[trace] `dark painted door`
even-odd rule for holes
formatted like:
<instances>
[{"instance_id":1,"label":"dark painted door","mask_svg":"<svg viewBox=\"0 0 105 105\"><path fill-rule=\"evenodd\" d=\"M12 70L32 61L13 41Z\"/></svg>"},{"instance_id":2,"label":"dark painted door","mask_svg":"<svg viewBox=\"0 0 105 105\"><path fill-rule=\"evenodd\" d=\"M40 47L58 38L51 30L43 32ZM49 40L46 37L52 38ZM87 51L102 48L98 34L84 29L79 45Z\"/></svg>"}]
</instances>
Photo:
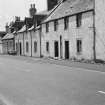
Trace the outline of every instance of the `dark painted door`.
<instances>
[{"instance_id":1,"label":"dark painted door","mask_svg":"<svg viewBox=\"0 0 105 105\"><path fill-rule=\"evenodd\" d=\"M65 41L65 59L69 59L69 41Z\"/></svg>"},{"instance_id":2,"label":"dark painted door","mask_svg":"<svg viewBox=\"0 0 105 105\"><path fill-rule=\"evenodd\" d=\"M58 57L59 55L59 50L58 45L58 41L55 41L54 45L55 49L55 57Z\"/></svg>"},{"instance_id":3,"label":"dark painted door","mask_svg":"<svg viewBox=\"0 0 105 105\"><path fill-rule=\"evenodd\" d=\"M20 42L20 55L22 55L22 46Z\"/></svg>"}]
</instances>

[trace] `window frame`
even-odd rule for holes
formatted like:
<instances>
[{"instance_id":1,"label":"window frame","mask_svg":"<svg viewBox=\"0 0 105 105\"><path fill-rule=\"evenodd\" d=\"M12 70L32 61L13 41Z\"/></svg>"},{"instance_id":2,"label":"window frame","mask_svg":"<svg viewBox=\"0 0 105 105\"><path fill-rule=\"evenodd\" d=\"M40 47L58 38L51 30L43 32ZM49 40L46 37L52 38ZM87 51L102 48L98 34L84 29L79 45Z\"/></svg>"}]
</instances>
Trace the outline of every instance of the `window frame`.
<instances>
[{"instance_id":1,"label":"window frame","mask_svg":"<svg viewBox=\"0 0 105 105\"><path fill-rule=\"evenodd\" d=\"M49 41L47 41L46 44L46 50L49 54Z\"/></svg>"},{"instance_id":2,"label":"window frame","mask_svg":"<svg viewBox=\"0 0 105 105\"><path fill-rule=\"evenodd\" d=\"M26 53L30 52L29 51L29 44L30 43L26 42Z\"/></svg>"},{"instance_id":3,"label":"window frame","mask_svg":"<svg viewBox=\"0 0 105 105\"><path fill-rule=\"evenodd\" d=\"M77 44L77 54L81 54L82 52L82 39L77 39L76 46Z\"/></svg>"},{"instance_id":4,"label":"window frame","mask_svg":"<svg viewBox=\"0 0 105 105\"><path fill-rule=\"evenodd\" d=\"M76 16L76 25L78 28L81 27L82 23L82 13L78 13Z\"/></svg>"},{"instance_id":5,"label":"window frame","mask_svg":"<svg viewBox=\"0 0 105 105\"><path fill-rule=\"evenodd\" d=\"M67 30L69 26L69 17L65 17L64 20L64 30Z\"/></svg>"},{"instance_id":6,"label":"window frame","mask_svg":"<svg viewBox=\"0 0 105 105\"><path fill-rule=\"evenodd\" d=\"M58 20L54 20L54 31L57 31L58 29Z\"/></svg>"},{"instance_id":7,"label":"window frame","mask_svg":"<svg viewBox=\"0 0 105 105\"><path fill-rule=\"evenodd\" d=\"M34 53L37 53L37 41L34 41Z\"/></svg>"}]
</instances>

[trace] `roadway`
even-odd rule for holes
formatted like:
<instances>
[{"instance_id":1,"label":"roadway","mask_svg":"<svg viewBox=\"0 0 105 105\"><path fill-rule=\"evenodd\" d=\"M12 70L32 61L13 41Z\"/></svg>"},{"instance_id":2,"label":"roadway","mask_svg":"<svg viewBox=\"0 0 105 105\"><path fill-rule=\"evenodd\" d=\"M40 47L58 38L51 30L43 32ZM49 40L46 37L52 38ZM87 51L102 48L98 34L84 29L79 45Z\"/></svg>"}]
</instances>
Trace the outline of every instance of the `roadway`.
<instances>
[{"instance_id":1,"label":"roadway","mask_svg":"<svg viewBox=\"0 0 105 105\"><path fill-rule=\"evenodd\" d=\"M96 71L92 70L84 69L85 68L70 67L52 64L41 62L42 61L36 62L31 62L28 58L23 60L15 58L13 59L10 57L6 57L0 56L0 100L1 100L7 105L105 105L105 72Z\"/></svg>"}]
</instances>

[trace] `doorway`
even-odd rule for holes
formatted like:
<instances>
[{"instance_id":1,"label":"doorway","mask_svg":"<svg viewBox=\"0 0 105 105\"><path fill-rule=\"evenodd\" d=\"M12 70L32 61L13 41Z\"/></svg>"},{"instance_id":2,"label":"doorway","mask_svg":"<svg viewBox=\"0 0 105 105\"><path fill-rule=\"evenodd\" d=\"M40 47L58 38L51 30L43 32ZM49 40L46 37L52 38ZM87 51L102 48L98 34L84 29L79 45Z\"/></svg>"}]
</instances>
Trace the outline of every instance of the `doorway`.
<instances>
[{"instance_id":1,"label":"doorway","mask_svg":"<svg viewBox=\"0 0 105 105\"><path fill-rule=\"evenodd\" d=\"M62 53L63 55L62 48L62 36L60 34L60 57L62 60Z\"/></svg>"},{"instance_id":2,"label":"doorway","mask_svg":"<svg viewBox=\"0 0 105 105\"><path fill-rule=\"evenodd\" d=\"M55 51L55 57L58 57L59 56L59 52L58 41L55 41L54 45Z\"/></svg>"},{"instance_id":3,"label":"doorway","mask_svg":"<svg viewBox=\"0 0 105 105\"><path fill-rule=\"evenodd\" d=\"M69 59L69 41L65 41L65 59Z\"/></svg>"},{"instance_id":4,"label":"doorway","mask_svg":"<svg viewBox=\"0 0 105 105\"><path fill-rule=\"evenodd\" d=\"M20 47L20 55L22 55L22 47L21 43L19 43Z\"/></svg>"}]
</instances>

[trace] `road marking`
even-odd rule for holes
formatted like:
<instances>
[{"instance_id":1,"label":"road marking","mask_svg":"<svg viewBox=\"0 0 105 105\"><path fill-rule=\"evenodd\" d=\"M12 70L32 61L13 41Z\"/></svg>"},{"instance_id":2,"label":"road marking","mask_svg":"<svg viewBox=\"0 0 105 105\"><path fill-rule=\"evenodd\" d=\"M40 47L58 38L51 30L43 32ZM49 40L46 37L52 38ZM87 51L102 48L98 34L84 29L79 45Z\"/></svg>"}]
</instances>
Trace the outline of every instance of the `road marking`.
<instances>
[{"instance_id":1,"label":"road marking","mask_svg":"<svg viewBox=\"0 0 105 105\"><path fill-rule=\"evenodd\" d=\"M105 92L103 91L98 91L98 93L105 94Z\"/></svg>"}]
</instances>

